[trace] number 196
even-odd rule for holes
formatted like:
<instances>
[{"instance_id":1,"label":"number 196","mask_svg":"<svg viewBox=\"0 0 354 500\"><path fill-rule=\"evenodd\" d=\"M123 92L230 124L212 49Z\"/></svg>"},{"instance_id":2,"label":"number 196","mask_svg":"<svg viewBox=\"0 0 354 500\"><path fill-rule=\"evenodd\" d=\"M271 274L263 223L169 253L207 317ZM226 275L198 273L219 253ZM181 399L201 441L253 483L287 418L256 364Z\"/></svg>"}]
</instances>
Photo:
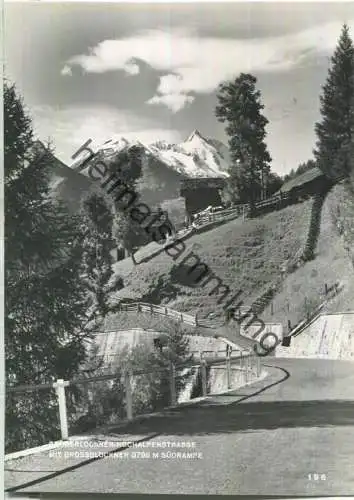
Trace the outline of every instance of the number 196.
<instances>
[{"instance_id":1,"label":"number 196","mask_svg":"<svg viewBox=\"0 0 354 500\"><path fill-rule=\"evenodd\" d=\"M308 475L308 479L312 481L323 481L327 479L326 474L322 473L321 474L317 473L309 473Z\"/></svg>"}]
</instances>

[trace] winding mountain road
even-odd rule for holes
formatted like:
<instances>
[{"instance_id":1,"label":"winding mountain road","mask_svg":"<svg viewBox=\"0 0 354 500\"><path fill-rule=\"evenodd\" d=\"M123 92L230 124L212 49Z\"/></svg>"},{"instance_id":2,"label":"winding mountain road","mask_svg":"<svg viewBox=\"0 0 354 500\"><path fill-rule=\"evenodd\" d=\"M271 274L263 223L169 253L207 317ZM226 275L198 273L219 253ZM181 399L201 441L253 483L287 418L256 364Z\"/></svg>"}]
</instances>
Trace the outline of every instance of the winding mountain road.
<instances>
[{"instance_id":1,"label":"winding mountain road","mask_svg":"<svg viewBox=\"0 0 354 500\"><path fill-rule=\"evenodd\" d=\"M267 377L256 383L223 395L213 396L195 403L169 410L162 414L117 428L94 438L116 440L119 448L119 440L144 440L143 448L122 449L122 457L112 456L98 459L50 458L48 452L5 463L5 484L9 491L38 493L53 492L191 494L294 495L304 496L354 494L354 364L350 362L324 360L263 358L264 366L268 373ZM132 457L137 451L150 453L150 458ZM193 446L188 449L173 447L171 443L183 443ZM194 452L189 458L175 453ZM165 442L170 442L170 448L161 448ZM153 452L158 453L159 458L153 458ZM105 448L104 452L115 450Z\"/></svg>"}]
</instances>

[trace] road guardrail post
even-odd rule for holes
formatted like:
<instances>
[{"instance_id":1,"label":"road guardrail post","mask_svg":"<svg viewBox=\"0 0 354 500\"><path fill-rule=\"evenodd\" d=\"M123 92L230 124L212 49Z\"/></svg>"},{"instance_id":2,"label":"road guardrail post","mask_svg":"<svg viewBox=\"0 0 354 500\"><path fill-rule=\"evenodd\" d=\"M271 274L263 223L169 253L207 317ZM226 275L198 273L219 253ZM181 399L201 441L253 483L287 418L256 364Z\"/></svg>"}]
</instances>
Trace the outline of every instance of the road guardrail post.
<instances>
[{"instance_id":1,"label":"road guardrail post","mask_svg":"<svg viewBox=\"0 0 354 500\"><path fill-rule=\"evenodd\" d=\"M171 361L170 363L170 390L171 406L172 406L176 405L177 401L176 392L176 370L174 365Z\"/></svg>"},{"instance_id":2,"label":"road guardrail post","mask_svg":"<svg viewBox=\"0 0 354 500\"><path fill-rule=\"evenodd\" d=\"M62 440L68 440L69 435L68 430L68 422L67 415L66 400L65 389L69 384L69 382L62 379L58 379L53 385L56 390L57 398L58 396L59 414L60 420L61 436Z\"/></svg>"},{"instance_id":3,"label":"road guardrail post","mask_svg":"<svg viewBox=\"0 0 354 500\"><path fill-rule=\"evenodd\" d=\"M202 387L202 394L203 396L207 396L207 378L206 365L206 361L202 359L200 367L201 371Z\"/></svg>"},{"instance_id":4,"label":"road guardrail post","mask_svg":"<svg viewBox=\"0 0 354 500\"><path fill-rule=\"evenodd\" d=\"M242 351L240 351L239 364L241 375L242 377L243 373L243 356Z\"/></svg>"},{"instance_id":5,"label":"road guardrail post","mask_svg":"<svg viewBox=\"0 0 354 500\"><path fill-rule=\"evenodd\" d=\"M131 380L132 374L131 370L127 370L124 375L125 395L126 412L126 416L128 420L132 420L133 416L132 392L131 384Z\"/></svg>"},{"instance_id":6,"label":"road guardrail post","mask_svg":"<svg viewBox=\"0 0 354 500\"><path fill-rule=\"evenodd\" d=\"M230 356L230 352L229 349L226 358L226 364L227 382L227 388L230 389L231 389L231 363Z\"/></svg>"},{"instance_id":7,"label":"road guardrail post","mask_svg":"<svg viewBox=\"0 0 354 500\"><path fill-rule=\"evenodd\" d=\"M260 361L260 357L258 356L254 357L256 358L256 365L257 375L257 379L260 375L261 370Z\"/></svg>"}]
</instances>

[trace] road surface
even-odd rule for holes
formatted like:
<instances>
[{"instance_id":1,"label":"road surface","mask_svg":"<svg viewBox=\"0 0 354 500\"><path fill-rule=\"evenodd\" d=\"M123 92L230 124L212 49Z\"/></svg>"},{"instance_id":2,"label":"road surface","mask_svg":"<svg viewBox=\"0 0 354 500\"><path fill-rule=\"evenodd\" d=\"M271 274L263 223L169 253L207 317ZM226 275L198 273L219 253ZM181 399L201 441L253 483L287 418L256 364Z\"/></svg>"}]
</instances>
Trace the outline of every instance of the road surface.
<instances>
[{"instance_id":1,"label":"road surface","mask_svg":"<svg viewBox=\"0 0 354 500\"><path fill-rule=\"evenodd\" d=\"M8 491L25 492L53 492L191 494L214 494L316 496L354 494L354 364L346 361L265 358L263 361L269 374L267 378L252 385L187 406L167 411L164 415L157 416L113 430L95 439L117 441L117 450L120 440L143 440L144 448L128 448L113 456L114 448L95 448L112 454L108 457L97 459L50 457L48 452L5 463L5 485ZM138 452L150 453L150 458L137 457ZM153 458L153 452L158 454L158 458Z\"/></svg>"}]
</instances>

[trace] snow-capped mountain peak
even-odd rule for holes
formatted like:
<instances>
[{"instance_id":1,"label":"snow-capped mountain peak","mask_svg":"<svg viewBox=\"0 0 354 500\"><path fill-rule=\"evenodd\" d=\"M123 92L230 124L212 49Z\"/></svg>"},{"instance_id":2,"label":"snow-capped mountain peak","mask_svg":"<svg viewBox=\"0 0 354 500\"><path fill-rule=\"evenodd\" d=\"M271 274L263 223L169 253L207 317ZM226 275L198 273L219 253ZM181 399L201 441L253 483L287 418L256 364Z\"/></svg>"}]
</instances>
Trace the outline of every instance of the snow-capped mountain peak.
<instances>
[{"instance_id":1,"label":"snow-capped mountain peak","mask_svg":"<svg viewBox=\"0 0 354 500\"><path fill-rule=\"evenodd\" d=\"M179 172L188 177L227 177L228 157L226 146L222 152L218 147L211 144L198 130L194 130L185 141L177 144L168 144L164 142L155 143L151 146L159 155L163 161Z\"/></svg>"},{"instance_id":2,"label":"snow-capped mountain peak","mask_svg":"<svg viewBox=\"0 0 354 500\"><path fill-rule=\"evenodd\" d=\"M99 161L111 166L123 159L125 153L129 153L133 147L139 147L142 163L141 175L137 183L137 189L142 200L149 206L154 206L168 200L180 198L180 186L181 180L190 178L223 177L228 177L229 155L227 147L219 140L204 137L198 130L194 130L185 141L175 144L162 140L150 144L120 136L113 136L97 147L93 141L92 149L95 153L95 158L90 159L90 151L80 154L68 170L75 170L76 176L66 175L61 176L62 180L56 184L56 191L72 204L78 207L82 196L92 187L89 181L84 179L89 176L89 168L92 162Z\"/></svg>"},{"instance_id":3,"label":"snow-capped mountain peak","mask_svg":"<svg viewBox=\"0 0 354 500\"><path fill-rule=\"evenodd\" d=\"M198 130L194 130L184 142L173 144L163 140L148 144L144 144L138 140L129 140L124 137L119 136L115 136L108 140L98 147L98 151L104 157L110 158L135 146L141 147L143 158L165 165L168 169L173 170L184 177L228 177L227 169L229 161L227 148L219 141L214 141L210 139L206 139ZM75 167L79 162L72 166Z\"/></svg>"},{"instance_id":4,"label":"snow-capped mountain peak","mask_svg":"<svg viewBox=\"0 0 354 500\"><path fill-rule=\"evenodd\" d=\"M185 142L190 142L197 139L205 141L205 139L199 131L200 130L195 129L189 136Z\"/></svg>"}]
</instances>

